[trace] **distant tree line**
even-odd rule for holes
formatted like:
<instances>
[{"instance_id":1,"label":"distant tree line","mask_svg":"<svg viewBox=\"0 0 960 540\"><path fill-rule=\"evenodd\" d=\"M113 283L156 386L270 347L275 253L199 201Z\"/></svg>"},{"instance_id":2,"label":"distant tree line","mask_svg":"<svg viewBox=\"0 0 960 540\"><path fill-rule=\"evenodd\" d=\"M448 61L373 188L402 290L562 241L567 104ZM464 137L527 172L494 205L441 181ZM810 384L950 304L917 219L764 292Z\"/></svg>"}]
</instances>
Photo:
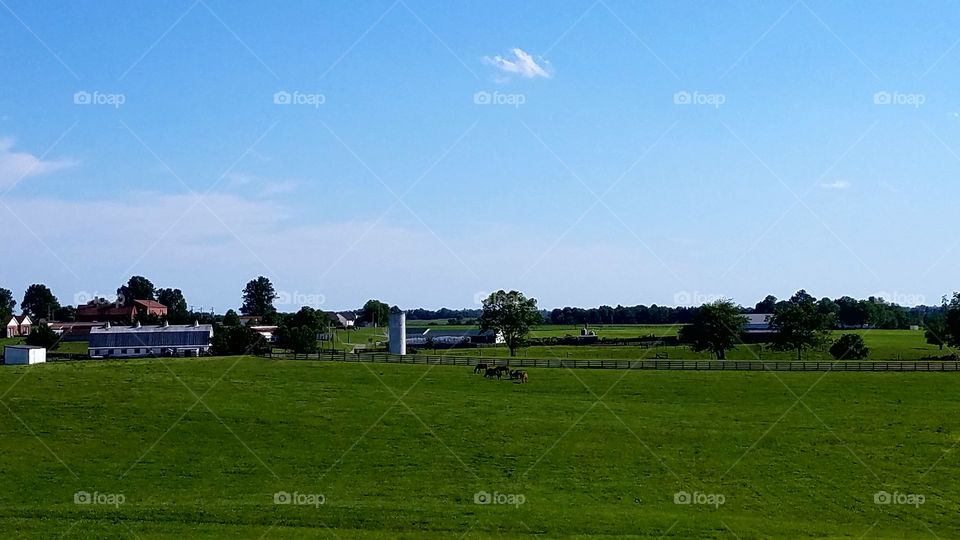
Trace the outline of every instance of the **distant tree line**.
<instances>
[{"instance_id":1,"label":"distant tree line","mask_svg":"<svg viewBox=\"0 0 960 540\"><path fill-rule=\"evenodd\" d=\"M618 305L614 307L604 305L596 308L565 307L553 309L545 316L545 320L552 324L572 325L591 324L685 324L690 322L695 311L693 307L677 307L659 306L655 304L650 306L641 305L631 306Z\"/></svg>"},{"instance_id":2,"label":"distant tree line","mask_svg":"<svg viewBox=\"0 0 960 540\"><path fill-rule=\"evenodd\" d=\"M942 306L927 306L905 307L890 303L882 298L874 297L858 300L848 296L844 296L835 300L826 297L813 301L819 313L831 315L836 326L852 328L906 329L914 325L923 325L929 317L942 311ZM655 304L650 306L641 305L612 307L606 305L592 308L567 307L554 309L545 313L544 320L551 324L571 325L594 324L687 324L691 323L699 307L681 307L659 306ZM791 300L778 300L774 295L769 295L752 307L734 306L741 314L772 314L789 304Z\"/></svg>"}]
</instances>

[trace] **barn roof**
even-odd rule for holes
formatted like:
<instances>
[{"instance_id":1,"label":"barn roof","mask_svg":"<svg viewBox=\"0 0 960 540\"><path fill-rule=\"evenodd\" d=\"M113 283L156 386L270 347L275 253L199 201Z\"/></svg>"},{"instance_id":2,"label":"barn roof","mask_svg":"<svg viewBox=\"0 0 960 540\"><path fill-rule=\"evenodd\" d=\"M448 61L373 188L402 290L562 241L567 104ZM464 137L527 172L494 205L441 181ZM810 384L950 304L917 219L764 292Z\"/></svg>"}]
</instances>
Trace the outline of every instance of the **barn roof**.
<instances>
[{"instance_id":1,"label":"barn roof","mask_svg":"<svg viewBox=\"0 0 960 540\"><path fill-rule=\"evenodd\" d=\"M151 309L159 309L166 310L167 308L166 306L158 302L152 300L134 299L133 302L146 308Z\"/></svg>"},{"instance_id":2,"label":"barn roof","mask_svg":"<svg viewBox=\"0 0 960 540\"><path fill-rule=\"evenodd\" d=\"M152 326L128 327L118 326L91 328L89 339L89 348L144 347L200 346L206 347L210 345L210 339L213 333L213 325L176 325Z\"/></svg>"}]
</instances>

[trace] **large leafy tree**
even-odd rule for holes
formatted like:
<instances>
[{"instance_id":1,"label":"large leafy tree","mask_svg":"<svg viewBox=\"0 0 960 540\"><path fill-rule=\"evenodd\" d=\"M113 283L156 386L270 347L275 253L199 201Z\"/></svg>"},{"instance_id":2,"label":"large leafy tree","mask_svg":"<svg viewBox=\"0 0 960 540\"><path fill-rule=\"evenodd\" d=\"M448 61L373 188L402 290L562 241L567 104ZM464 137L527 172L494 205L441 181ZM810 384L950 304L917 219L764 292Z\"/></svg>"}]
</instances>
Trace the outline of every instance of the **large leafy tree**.
<instances>
[{"instance_id":1,"label":"large leafy tree","mask_svg":"<svg viewBox=\"0 0 960 540\"><path fill-rule=\"evenodd\" d=\"M241 326L241 321L236 311L232 309L229 309L224 316L222 325L227 326Z\"/></svg>"},{"instance_id":2,"label":"large leafy tree","mask_svg":"<svg viewBox=\"0 0 960 540\"><path fill-rule=\"evenodd\" d=\"M774 340L774 348L778 350L795 350L797 354L797 360L801 361L803 350L819 347L829 341L830 333L835 320L831 314L820 312L817 307L817 302L805 290L800 290L787 302L778 306L775 310L770 322L771 326L776 332Z\"/></svg>"},{"instance_id":3,"label":"large leafy tree","mask_svg":"<svg viewBox=\"0 0 960 540\"><path fill-rule=\"evenodd\" d=\"M35 321L51 317L61 307L59 301L50 289L46 286L42 284L32 284L26 290L21 305L22 309Z\"/></svg>"},{"instance_id":4,"label":"large leafy tree","mask_svg":"<svg viewBox=\"0 0 960 540\"><path fill-rule=\"evenodd\" d=\"M211 344L213 355L237 355L254 354L268 349L269 345L262 335L245 326L219 326L215 328Z\"/></svg>"},{"instance_id":5,"label":"large leafy tree","mask_svg":"<svg viewBox=\"0 0 960 540\"><path fill-rule=\"evenodd\" d=\"M142 276L132 276L126 284L117 289L118 303L122 303L123 305L130 306L134 300L157 300L156 295L157 291L153 283L148 279Z\"/></svg>"},{"instance_id":6,"label":"large leafy tree","mask_svg":"<svg viewBox=\"0 0 960 540\"><path fill-rule=\"evenodd\" d=\"M837 360L860 360L869 357L870 350L865 344L861 335L848 333L841 336L829 349L830 354Z\"/></svg>"},{"instance_id":7,"label":"large leafy tree","mask_svg":"<svg viewBox=\"0 0 960 540\"><path fill-rule=\"evenodd\" d=\"M772 295L768 295L760 302L755 305L754 312L760 314L765 314L772 313L778 302L776 297Z\"/></svg>"},{"instance_id":8,"label":"large leafy tree","mask_svg":"<svg viewBox=\"0 0 960 540\"><path fill-rule=\"evenodd\" d=\"M156 291L156 301L162 304L168 308L168 318L172 323L179 324L185 323L190 319L190 315L187 302L180 289L166 288L161 288Z\"/></svg>"},{"instance_id":9,"label":"large leafy tree","mask_svg":"<svg viewBox=\"0 0 960 540\"><path fill-rule=\"evenodd\" d=\"M0 288L0 326L6 325L9 321L14 313L14 309L17 303L13 296L12 292L9 290L4 288Z\"/></svg>"},{"instance_id":10,"label":"large leafy tree","mask_svg":"<svg viewBox=\"0 0 960 540\"><path fill-rule=\"evenodd\" d=\"M362 319L376 326L386 326L388 322L390 310L389 305L380 301L373 299L366 301L362 309Z\"/></svg>"},{"instance_id":11,"label":"large leafy tree","mask_svg":"<svg viewBox=\"0 0 960 540\"><path fill-rule=\"evenodd\" d=\"M260 275L259 277L247 283L243 291L243 303L240 310L244 315L253 316L266 316L276 313L276 309L273 304L274 300L278 297L273 285L269 279Z\"/></svg>"},{"instance_id":12,"label":"large leafy tree","mask_svg":"<svg viewBox=\"0 0 960 540\"><path fill-rule=\"evenodd\" d=\"M708 351L714 354L718 360L724 360L726 351L733 349L741 342L741 335L744 329L747 319L733 302L728 300L720 300L715 302L701 306L694 315L690 324L681 328L680 333L680 340L689 344L695 352Z\"/></svg>"},{"instance_id":13,"label":"large leafy tree","mask_svg":"<svg viewBox=\"0 0 960 540\"><path fill-rule=\"evenodd\" d=\"M925 323L924 335L927 343L933 345L937 345L942 352L944 346L949 345L949 338L945 315L941 314L936 314L928 318Z\"/></svg>"},{"instance_id":14,"label":"large leafy tree","mask_svg":"<svg viewBox=\"0 0 960 540\"><path fill-rule=\"evenodd\" d=\"M26 340L27 345L42 347L50 349L56 349L59 343L59 337L47 324L39 324L32 327L32 329Z\"/></svg>"},{"instance_id":15,"label":"large leafy tree","mask_svg":"<svg viewBox=\"0 0 960 540\"><path fill-rule=\"evenodd\" d=\"M531 327L541 322L541 315L537 307L537 301L533 298L527 298L521 292L498 290L484 300L480 320L481 329L501 333L510 352L511 357L516 355L516 351L523 345Z\"/></svg>"},{"instance_id":16,"label":"large leafy tree","mask_svg":"<svg viewBox=\"0 0 960 540\"><path fill-rule=\"evenodd\" d=\"M955 347L960 347L960 293L954 292L952 298L948 301L945 297L944 301L946 336L948 345Z\"/></svg>"}]
</instances>

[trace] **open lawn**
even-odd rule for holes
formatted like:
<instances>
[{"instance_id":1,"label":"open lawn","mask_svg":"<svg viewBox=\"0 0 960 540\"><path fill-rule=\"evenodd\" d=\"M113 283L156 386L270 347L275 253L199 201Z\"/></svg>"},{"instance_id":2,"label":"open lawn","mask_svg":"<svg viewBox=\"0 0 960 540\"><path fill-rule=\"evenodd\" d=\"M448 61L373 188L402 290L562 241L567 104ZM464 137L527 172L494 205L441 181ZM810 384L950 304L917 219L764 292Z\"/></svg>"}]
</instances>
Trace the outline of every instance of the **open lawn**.
<instances>
[{"instance_id":1,"label":"open lawn","mask_svg":"<svg viewBox=\"0 0 960 540\"><path fill-rule=\"evenodd\" d=\"M959 538L960 460L952 451L960 440L960 380L955 373L732 373L530 370L530 384L486 380L461 367L278 361L247 357L55 363L0 368L0 478L0 535L58 538L517 538L521 537L696 538ZM95 504L74 504L77 492L89 492ZM878 492L889 492L894 504L875 504ZM299 504L275 504L287 492ZM482 492L496 494L493 504L476 504L486 500Z\"/></svg>"}]
</instances>

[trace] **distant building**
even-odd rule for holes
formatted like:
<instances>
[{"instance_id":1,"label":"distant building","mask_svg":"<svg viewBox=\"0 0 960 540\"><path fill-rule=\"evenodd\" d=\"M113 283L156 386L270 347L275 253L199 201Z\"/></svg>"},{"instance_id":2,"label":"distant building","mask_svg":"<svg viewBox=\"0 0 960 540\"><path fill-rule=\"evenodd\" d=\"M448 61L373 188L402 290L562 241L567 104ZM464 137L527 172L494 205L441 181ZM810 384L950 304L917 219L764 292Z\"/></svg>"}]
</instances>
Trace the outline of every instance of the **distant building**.
<instances>
[{"instance_id":1,"label":"distant building","mask_svg":"<svg viewBox=\"0 0 960 540\"><path fill-rule=\"evenodd\" d=\"M275 326L251 325L253 326L248 327L253 331L259 334L269 343L275 342L276 338L276 333L279 327Z\"/></svg>"},{"instance_id":2,"label":"distant building","mask_svg":"<svg viewBox=\"0 0 960 540\"><path fill-rule=\"evenodd\" d=\"M42 363L46 362L46 349L41 347L22 345L15 345L4 347L4 363L8 365L26 365Z\"/></svg>"},{"instance_id":3,"label":"distant building","mask_svg":"<svg viewBox=\"0 0 960 540\"><path fill-rule=\"evenodd\" d=\"M90 329L89 338L89 355L94 358L120 358L162 356L198 356L209 352L213 333L213 325L201 325L195 322L191 325L170 325L142 326L138 323L130 327L107 325Z\"/></svg>"},{"instance_id":4,"label":"distant building","mask_svg":"<svg viewBox=\"0 0 960 540\"><path fill-rule=\"evenodd\" d=\"M6 323L5 336L6 338L19 337L29 335L32 329L32 322L28 315L23 314L19 316L12 316L10 320Z\"/></svg>"},{"instance_id":5,"label":"distant building","mask_svg":"<svg viewBox=\"0 0 960 540\"><path fill-rule=\"evenodd\" d=\"M411 328L406 330L406 339L407 345L416 346L423 346L429 343L440 346L451 346L467 344L505 344L502 334L474 329L459 329L445 330L433 328Z\"/></svg>"},{"instance_id":6,"label":"distant building","mask_svg":"<svg viewBox=\"0 0 960 540\"><path fill-rule=\"evenodd\" d=\"M337 314L342 322L343 327L348 328L356 326L357 317L357 313L350 311L345 312L340 312Z\"/></svg>"},{"instance_id":7,"label":"distant building","mask_svg":"<svg viewBox=\"0 0 960 540\"><path fill-rule=\"evenodd\" d=\"M91 328L102 326L104 323L94 322L52 322L48 324L51 329L61 337L61 341L69 342L82 341L87 341Z\"/></svg>"},{"instance_id":8,"label":"distant building","mask_svg":"<svg viewBox=\"0 0 960 540\"><path fill-rule=\"evenodd\" d=\"M75 317L77 322L90 322L133 323L138 317L142 318L153 315L159 317L167 317L168 310L166 306L152 300L133 300L129 306L106 302L96 299L82 306L78 306Z\"/></svg>"},{"instance_id":9,"label":"distant building","mask_svg":"<svg viewBox=\"0 0 960 540\"><path fill-rule=\"evenodd\" d=\"M744 329L746 333L756 334L759 333L769 333L774 331L770 323L773 314L746 314L747 322Z\"/></svg>"}]
</instances>

